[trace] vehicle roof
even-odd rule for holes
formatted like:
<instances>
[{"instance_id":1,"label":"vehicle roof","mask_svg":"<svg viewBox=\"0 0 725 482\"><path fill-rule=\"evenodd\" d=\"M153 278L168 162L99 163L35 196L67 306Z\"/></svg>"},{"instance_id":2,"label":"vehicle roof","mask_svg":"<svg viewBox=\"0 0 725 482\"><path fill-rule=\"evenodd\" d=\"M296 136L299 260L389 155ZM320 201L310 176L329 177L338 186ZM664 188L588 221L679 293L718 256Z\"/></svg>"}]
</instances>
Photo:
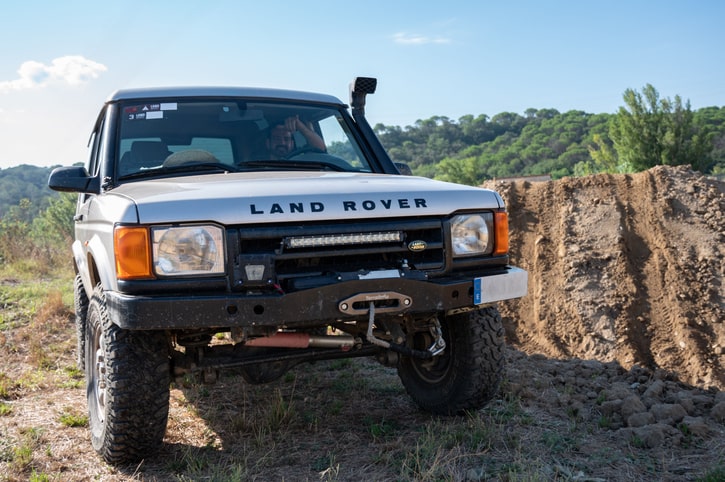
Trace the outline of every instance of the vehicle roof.
<instances>
[{"instance_id":1,"label":"vehicle roof","mask_svg":"<svg viewBox=\"0 0 725 482\"><path fill-rule=\"evenodd\" d=\"M190 86L180 87L161 87L121 89L114 92L107 98L106 102L113 102L122 100L197 97L238 97L280 100L296 100L309 102L346 105L340 100L334 96L309 92L279 89L249 87L201 86Z\"/></svg>"}]
</instances>

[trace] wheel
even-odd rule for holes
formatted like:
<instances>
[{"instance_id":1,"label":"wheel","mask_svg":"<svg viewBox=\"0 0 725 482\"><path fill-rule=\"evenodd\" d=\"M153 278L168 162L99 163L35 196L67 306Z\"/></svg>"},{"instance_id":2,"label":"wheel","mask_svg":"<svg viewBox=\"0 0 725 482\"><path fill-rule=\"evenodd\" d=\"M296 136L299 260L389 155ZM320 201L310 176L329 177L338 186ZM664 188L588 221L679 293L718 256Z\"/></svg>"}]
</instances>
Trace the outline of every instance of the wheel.
<instances>
[{"instance_id":1,"label":"wheel","mask_svg":"<svg viewBox=\"0 0 725 482\"><path fill-rule=\"evenodd\" d=\"M89 301L88 297L82 283L80 275L76 275L74 282L75 325L77 346L76 351L76 362L79 370L85 370L85 336L86 324Z\"/></svg>"},{"instance_id":2,"label":"wheel","mask_svg":"<svg viewBox=\"0 0 725 482\"><path fill-rule=\"evenodd\" d=\"M398 367L398 374L409 395L421 408L432 413L442 415L452 415L481 408L496 395L503 376L505 339L501 318L497 308L487 307L479 310L447 317L441 320L441 330L447 347L442 354L429 359L423 359L405 356L401 357ZM429 333L417 333L413 338L414 349L424 350L432 345L433 339Z\"/></svg>"},{"instance_id":3,"label":"wheel","mask_svg":"<svg viewBox=\"0 0 725 482\"><path fill-rule=\"evenodd\" d=\"M166 428L169 406L170 365L168 344L164 332L140 332L124 330L112 323L107 313L104 293L99 284L94 291L88 307L87 326L85 342L85 356L87 395L92 446L106 462L113 464L137 462L157 449L162 443Z\"/></svg>"}]
</instances>

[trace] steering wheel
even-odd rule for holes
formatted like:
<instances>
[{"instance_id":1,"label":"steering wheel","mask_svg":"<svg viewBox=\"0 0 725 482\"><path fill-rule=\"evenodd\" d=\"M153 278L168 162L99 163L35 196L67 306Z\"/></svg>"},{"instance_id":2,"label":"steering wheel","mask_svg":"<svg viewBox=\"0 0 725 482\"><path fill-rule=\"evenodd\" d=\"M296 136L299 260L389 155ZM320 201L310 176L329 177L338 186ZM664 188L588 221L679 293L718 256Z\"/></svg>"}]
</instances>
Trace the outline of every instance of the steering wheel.
<instances>
[{"instance_id":1,"label":"steering wheel","mask_svg":"<svg viewBox=\"0 0 725 482\"><path fill-rule=\"evenodd\" d=\"M352 165L342 158L329 154L325 151L316 147L309 145L305 145L290 152L285 158L289 160L299 160L304 162L317 163L326 166L332 170L345 171L353 171L355 170ZM312 154L308 157L300 157L306 154Z\"/></svg>"},{"instance_id":2,"label":"steering wheel","mask_svg":"<svg viewBox=\"0 0 725 482\"><path fill-rule=\"evenodd\" d=\"M324 154L326 152L316 147L310 145L307 145L294 149L286 155L286 159L291 159L295 157L303 154L310 153Z\"/></svg>"}]
</instances>

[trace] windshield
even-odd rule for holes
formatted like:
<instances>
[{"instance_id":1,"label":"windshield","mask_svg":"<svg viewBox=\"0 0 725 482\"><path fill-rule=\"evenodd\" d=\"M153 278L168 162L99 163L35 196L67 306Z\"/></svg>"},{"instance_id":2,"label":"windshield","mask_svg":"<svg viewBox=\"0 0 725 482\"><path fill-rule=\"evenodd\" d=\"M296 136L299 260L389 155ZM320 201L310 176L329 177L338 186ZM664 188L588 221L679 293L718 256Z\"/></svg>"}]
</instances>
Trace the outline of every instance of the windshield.
<instances>
[{"instance_id":1,"label":"windshield","mask_svg":"<svg viewBox=\"0 0 725 482\"><path fill-rule=\"evenodd\" d=\"M371 168L354 138L350 133L341 112L333 107L233 99L229 100L183 100L157 103L128 101L120 106L121 117L117 150L117 177L130 178L184 171L195 172L266 170L322 170L371 172Z\"/></svg>"}]
</instances>

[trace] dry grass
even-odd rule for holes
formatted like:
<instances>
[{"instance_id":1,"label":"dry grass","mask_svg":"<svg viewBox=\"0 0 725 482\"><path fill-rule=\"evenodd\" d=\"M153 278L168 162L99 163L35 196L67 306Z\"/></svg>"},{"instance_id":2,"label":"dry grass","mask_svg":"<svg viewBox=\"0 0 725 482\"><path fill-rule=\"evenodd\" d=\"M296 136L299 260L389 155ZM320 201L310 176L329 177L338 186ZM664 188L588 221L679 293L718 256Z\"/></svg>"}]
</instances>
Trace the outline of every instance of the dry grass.
<instances>
[{"instance_id":1,"label":"dry grass","mask_svg":"<svg viewBox=\"0 0 725 482\"><path fill-rule=\"evenodd\" d=\"M532 401L519 398L511 387L527 381L505 381L499 398L482 410L462 417L438 418L418 411L407 397L394 370L360 359L299 365L276 383L259 386L247 385L238 374L227 371L216 385L204 386L190 380L172 387L170 415L165 443L158 454L132 467L110 467L98 459L89 444L82 375L74 368L74 333L68 291L23 287L24 282L12 285L2 284L4 304L0 348L0 481L73 481L384 480L439 481L478 480L522 481L545 480L641 480L646 479L723 480L725 440L695 440L690 448L674 451L655 451L639 448L614 436L593 417L581 419L542 398ZM536 358L518 357L517 363L537 363Z\"/></svg>"}]
</instances>

